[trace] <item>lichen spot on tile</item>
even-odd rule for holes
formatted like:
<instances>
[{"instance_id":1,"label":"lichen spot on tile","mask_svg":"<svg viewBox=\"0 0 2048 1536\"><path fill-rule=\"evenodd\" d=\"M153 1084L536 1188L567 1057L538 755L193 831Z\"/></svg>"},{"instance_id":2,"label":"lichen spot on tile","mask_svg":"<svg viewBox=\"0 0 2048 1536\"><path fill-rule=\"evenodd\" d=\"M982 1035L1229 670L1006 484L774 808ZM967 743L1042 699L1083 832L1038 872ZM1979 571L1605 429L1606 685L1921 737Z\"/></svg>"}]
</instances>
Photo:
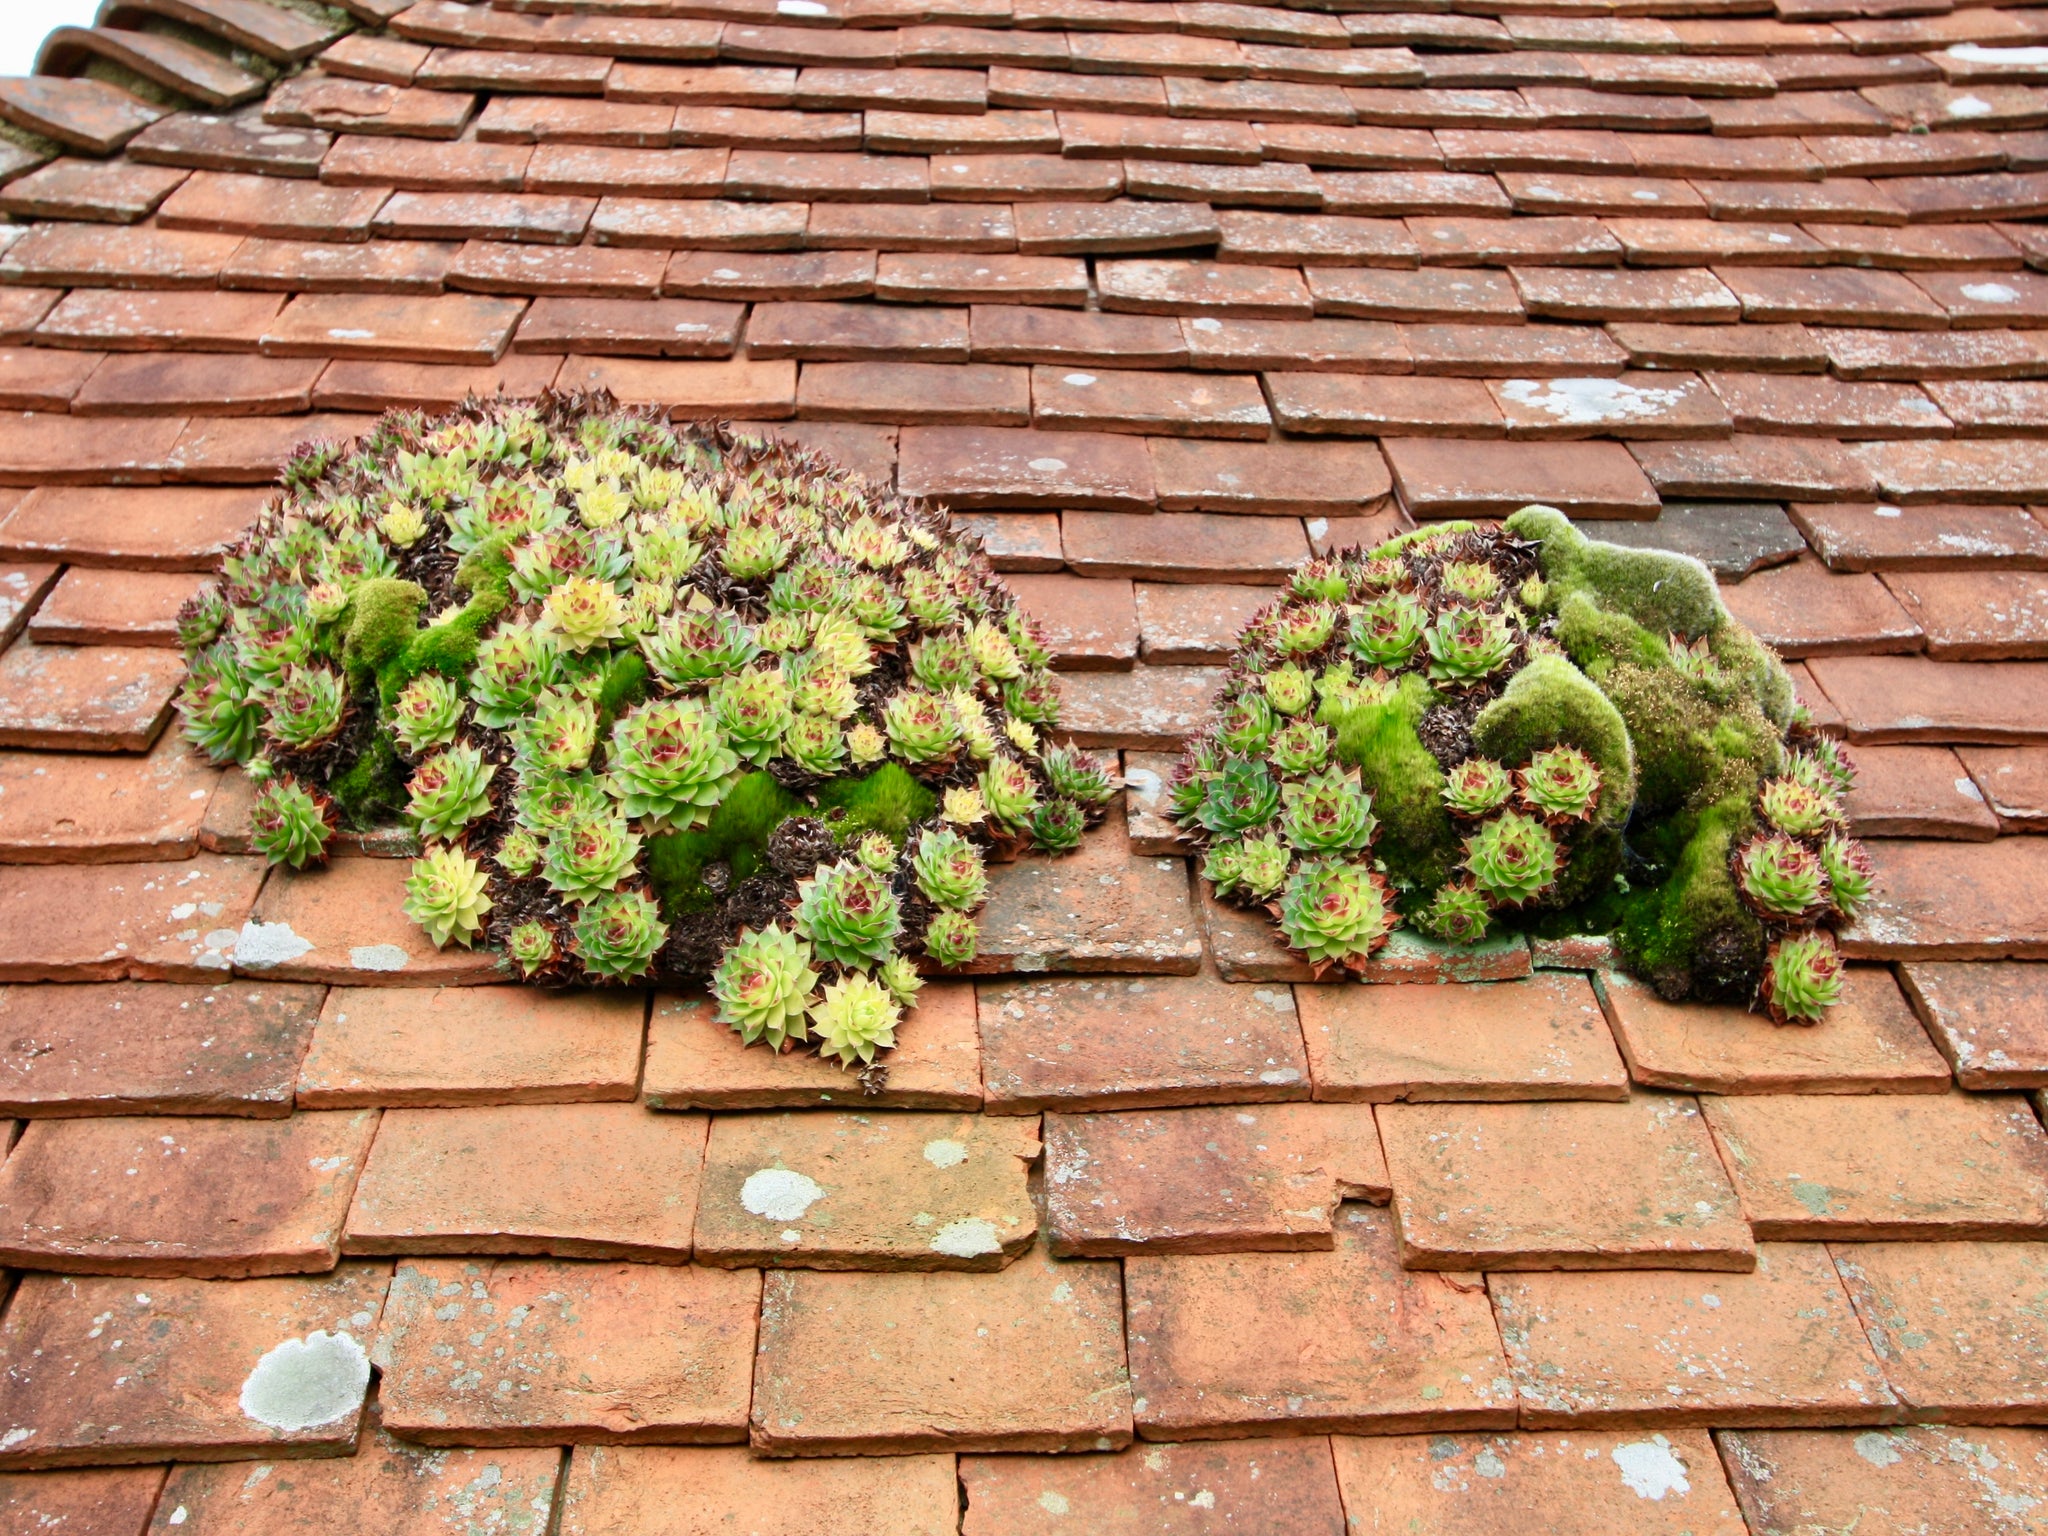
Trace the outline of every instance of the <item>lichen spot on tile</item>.
<instances>
[{"instance_id":1,"label":"lichen spot on tile","mask_svg":"<svg viewBox=\"0 0 2048 1536\"><path fill-rule=\"evenodd\" d=\"M350 948L350 962L353 969L380 972L392 972L403 970L409 962L410 957L404 948L391 942Z\"/></svg>"},{"instance_id":2,"label":"lichen spot on tile","mask_svg":"<svg viewBox=\"0 0 2048 1536\"><path fill-rule=\"evenodd\" d=\"M265 923L251 919L245 923L236 938L233 959L236 965L254 969L265 969L289 963L312 951L314 944L296 933L288 922Z\"/></svg>"},{"instance_id":3,"label":"lichen spot on tile","mask_svg":"<svg viewBox=\"0 0 2048 1536\"><path fill-rule=\"evenodd\" d=\"M1854 1442L1854 1448L1860 1457L1874 1467L1885 1468L1898 1463L1902 1458L1901 1452L1896 1448L1890 1435L1879 1431L1868 1431L1857 1436Z\"/></svg>"},{"instance_id":4,"label":"lichen spot on tile","mask_svg":"<svg viewBox=\"0 0 2048 1536\"><path fill-rule=\"evenodd\" d=\"M303 1338L285 1339L261 1357L242 1385L239 1401L244 1415L273 1429L288 1432L309 1430L338 1421L361 1408L369 1383L370 1362L360 1343L349 1333L315 1330Z\"/></svg>"},{"instance_id":5,"label":"lichen spot on tile","mask_svg":"<svg viewBox=\"0 0 2048 1536\"><path fill-rule=\"evenodd\" d=\"M812 1204L824 1197L826 1191L808 1176L788 1169L771 1168L757 1171L744 1180L741 1190L741 1203L748 1212L769 1221L785 1223L801 1220Z\"/></svg>"},{"instance_id":6,"label":"lichen spot on tile","mask_svg":"<svg viewBox=\"0 0 2048 1536\"><path fill-rule=\"evenodd\" d=\"M924 1145L923 1152L924 1159L941 1170L958 1167L968 1159L968 1148L958 1140L936 1139Z\"/></svg>"},{"instance_id":7,"label":"lichen spot on tile","mask_svg":"<svg viewBox=\"0 0 2048 1536\"><path fill-rule=\"evenodd\" d=\"M993 1223L985 1218L965 1218L948 1223L934 1236L929 1246L932 1251L953 1258L968 1259L1001 1252L1001 1242Z\"/></svg>"},{"instance_id":8,"label":"lichen spot on tile","mask_svg":"<svg viewBox=\"0 0 2048 1536\"><path fill-rule=\"evenodd\" d=\"M1659 1433L1648 1440L1630 1442L1614 1447L1610 1454L1618 1469L1625 1485L1640 1498L1661 1501L1669 1494L1686 1495L1691 1491L1685 1467L1664 1436Z\"/></svg>"},{"instance_id":9,"label":"lichen spot on tile","mask_svg":"<svg viewBox=\"0 0 2048 1536\"><path fill-rule=\"evenodd\" d=\"M1042 1492L1037 1502L1040 1508L1048 1514L1060 1518L1070 1513L1071 1507L1068 1499L1055 1490L1047 1489Z\"/></svg>"}]
</instances>

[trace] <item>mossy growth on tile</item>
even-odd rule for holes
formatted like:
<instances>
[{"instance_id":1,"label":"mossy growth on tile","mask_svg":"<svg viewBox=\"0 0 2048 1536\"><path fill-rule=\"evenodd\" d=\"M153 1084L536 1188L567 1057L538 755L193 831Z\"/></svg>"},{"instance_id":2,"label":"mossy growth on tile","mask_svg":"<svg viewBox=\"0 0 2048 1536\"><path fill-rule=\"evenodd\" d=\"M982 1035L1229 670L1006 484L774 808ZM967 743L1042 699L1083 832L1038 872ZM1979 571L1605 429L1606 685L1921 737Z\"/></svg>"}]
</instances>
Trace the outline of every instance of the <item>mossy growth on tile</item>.
<instances>
[{"instance_id":1,"label":"mossy growth on tile","mask_svg":"<svg viewBox=\"0 0 2048 1536\"><path fill-rule=\"evenodd\" d=\"M405 819L426 848L408 883L407 910L439 943L498 946L517 975L549 983L707 982L745 1040L817 1047L847 1064L871 1064L918 988L918 959L940 970L972 960L989 852L1070 847L1115 793L1113 773L1040 737L1057 719L1058 695L1042 640L979 552L936 511L880 491L813 454L619 408L606 396L544 396L535 402L472 402L450 415L390 414L360 443L310 445L287 466L282 489L179 620L191 672L179 702L192 741L261 782L251 834L256 849L300 869L321 862L334 833Z\"/></svg>"},{"instance_id":2,"label":"mossy growth on tile","mask_svg":"<svg viewBox=\"0 0 2048 1536\"><path fill-rule=\"evenodd\" d=\"M1710 572L1692 558L1589 540L1554 508L1528 507L1500 525L1444 524L1310 562L1243 633L1211 725L1191 743L1171 788L1175 816L1204 848L1203 872L1221 898L1271 913L1285 942L1325 974L1359 973L1398 924L1453 943L1475 944L1501 932L1613 934L1621 961L1668 997L1758 1002L1780 1020L1814 1022L1840 993L1840 961L1829 932L1870 895L1869 861L1843 831L1851 765L1797 710L1780 660L1727 613Z\"/></svg>"}]
</instances>

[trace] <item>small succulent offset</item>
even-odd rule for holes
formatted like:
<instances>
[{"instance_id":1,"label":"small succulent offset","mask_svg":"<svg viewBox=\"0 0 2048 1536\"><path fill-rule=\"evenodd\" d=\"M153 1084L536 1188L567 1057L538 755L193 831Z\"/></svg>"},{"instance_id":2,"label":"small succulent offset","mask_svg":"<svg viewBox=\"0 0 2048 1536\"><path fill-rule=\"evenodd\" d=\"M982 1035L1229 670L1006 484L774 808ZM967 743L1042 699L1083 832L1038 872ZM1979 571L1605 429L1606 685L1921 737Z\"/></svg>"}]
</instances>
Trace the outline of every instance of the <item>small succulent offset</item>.
<instances>
[{"instance_id":1,"label":"small succulent offset","mask_svg":"<svg viewBox=\"0 0 2048 1536\"><path fill-rule=\"evenodd\" d=\"M490 946L513 975L550 984L710 983L721 1017L749 1044L815 1048L854 1066L872 1065L919 994L918 961L945 970L976 958L989 854L1071 849L1116 798L1114 767L1046 739L1060 705L1047 647L977 548L934 509L903 500L800 450L617 407L607 396L545 395L534 401L471 402L446 417L393 413L354 446L313 445L288 464L279 492L179 617L189 676L178 700L189 738L216 761L246 763L254 780L249 843L272 861L310 871L339 836L403 822L425 846L406 880L404 909L436 945Z\"/></svg>"},{"instance_id":2,"label":"small succulent offset","mask_svg":"<svg viewBox=\"0 0 2048 1536\"><path fill-rule=\"evenodd\" d=\"M1319 973L1369 973L1372 950L1398 922L1439 945L1470 946L1520 932L1610 934L1617 960L1674 1002L1690 997L1754 1004L1781 1022L1812 1022L1840 991L1829 929L1851 918L1875 896L1871 860L1846 834L1842 799L1854 776L1845 756L1797 707L1784 665L1723 606L1710 572L1687 557L1596 543L1551 508L1527 507L1501 524L1447 523L1408 531L1375 548L1323 555L1298 567L1279 600L1243 629L1208 725L1190 740L1165 797L1218 900L1269 913L1287 944Z\"/></svg>"},{"instance_id":3,"label":"small succulent offset","mask_svg":"<svg viewBox=\"0 0 2048 1536\"><path fill-rule=\"evenodd\" d=\"M1483 757L1467 757L1449 770L1441 796L1448 809L1456 816L1476 819L1488 816L1506 804L1515 787L1515 780L1500 763Z\"/></svg>"},{"instance_id":4,"label":"small succulent offset","mask_svg":"<svg viewBox=\"0 0 2048 1536\"><path fill-rule=\"evenodd\" d=\"M879 964L893 953L901 924L901 905L889 887L876 873L858 862L844 861L822 868L810 879L799 883L794 923L797 934L808 941L818 957L841 967L858 968Z\"/></svg>"},{"instance_id":5,"label":"small succulent offset","mask_svg":"<svg viewBox=\"0 0 2048 1536\"><path fill-rule=\"evenodd\" d=\"M490 813L493 803L490 789L498 765L486 762L476 746L460 745L440 750L418 767L411 782L407 814L421 838L430 841L453 841L469 824Z\"/></svg>"},{"instance_id":6,"label":"small succulent offset","mask_svg":"<svg viewBox=\"0 0 2048 1536\"><path fill-rule=\"evenodd\" d=\"M1793 777L1768 780L1759 791L1759 808L1764 820L1779 832L1792 837L1817 837L1843 821L1842 809L1830 793L1817 790Z\"/></svg>"},{"instance_id":7,"label":"small succulent offset","mask_svg":"<svg viewBox=\"0 0 2048 1536\"><path fill-rule=\"evenodd\" d=\"M1521 906L1538 899L1555 881L1562 861L1555 837L1543 821L1509 811L1483 823L1466 841L1464 865L1478 890L1490 901L1501 906Z\"/></svg>"},{"instance_id":8,"label":"small succulent offset","mask_svg":"<svg viewBox=\"0 0 2048 1536\"><path fill-rule=\"evenodd\" d=\"M1423 635L1429 656L1430 680L1455 686L1476 683L1505 667L1513 652L1516 640L1506 615L1462 607L1445 610Z\"/></svg>"},{"instance_id":9,"label":"small succulent offset","mask_svg":"<svg viewBox=\"0 0 2048 1536\"><path fill-rule=\"evenodd\" d=\"M644 974L668 935L657 904L641 891L627 889L598 896L581 906L574 921L572 948L591 975L626 980Z\"/></svg>"},{"instance_id":10,"label":"small succulent offset","mask_svg":"<svg viewBox=\"0 0 2048 1536\"><path fill-rule=\"evenodd\" d=\"M1772 1016L1782 1023L1812 1024L1841 999L1843 964L1832 937L1823 931L1809 930L1786 935L1773 945L1767 963L1763 991L1764 1001Z\"/></svg>"},{"instance_id":11,"label":"small succulent offset","mask_svg":"<svg viewBox=\"0 0 2048 1536\"><path fill-rule=\"evenodd\" d=\"M1304 954L1319 971L1334 965L1356 965L1382 945L1397 921L1385 877L1358 864L1332 861L1303 864L1287 879L1279 901L1279 923L1290 945Z\"/></svg>"},{"instance_id":12,"label":"small succulent offset","mask_svg":"<svg viewBox=\"0 0 2048 1536\"><path fill-rule=\"evenodd\" d=\"M1768 835L1755 838L1737 854L1738 885L1744 897L1766 916L1783 920L1801 919L1821 908L1830 899L1827 873L1817 852L1784 835Z\"/></svg>"},{"instance_id":13,"label":"small succulent offset","mask_svg":"<svg viewBox=\"0 0 2048 1536\"><path fill-rule=\"evenodd\" d=\"M811 950L798 938L775 923L760 931L746 930L728 950L711 977L711 991L718 1004L717 1018L739 1031L745 1044L765 1040L772 1050L780 1051L786 1043L803 1041L807 1036L806 1015L821 974L810 965Z\"/></svg>"},{"instance_id":14,"label":"small succulent offset","mask_svg":"<svg viewBox=\"0 0 2048 1536\"><path fill-rule=\"evenodd\" d=\"M406 883L405 913L424 930L436 947L455 942L470 947L482 930L484 917L494 905L486 890L488 883L476 860L455 847L434 848L416 863Z\"/></svg>"},{"instance_id":15,"label":"small succulent offset","mask_svg":"<svg viewBox=\"0 0 2048 1536\"><path fill-rule=\"evenodd\" d=\"M1584 751L1567 744L1537 751L1516 777L1521 800L1530 809L1550 822L1582 821L1590 817L1595 810L1601 782L1598 768Z\"/></svg>"},{"instance_id":16,"label":"small succulent offset","mask_svg":"<svg viewBox=\"0 0 2048 1536\"><path fill-rule=\"evenodd\" d=\"M893 1045L901 1010L893 994L881 983L859 971L851 971L841 980L827 985L809 1019L820 1045L822 1054L847 1066L873 1064L878 1050Z\"/></svg>"},{"instance_id":17,"label":"small succulent offset","mask_svg":"<svg viewBox=\"0 0 2048 1536\"><path fill-rule=\"evenodd\" d=\"M272 862L298 869L323 861L333 829L329 821L329 803L323 795L293 780L272 778L259 789L250 811L250 846Z\"/></svg>"},{"instance_id":18,"label":"small succulent offset","mask_svg":"<svg viewBox=\"0 0 2048 1536\"><path fill-rule=\"evenodd\" d=\"M1481 942L1488 932L1492 918L1492 905L1474 882L1451 882L1439 888L1422 912L1420 925L1426 933L1449 943L1471 945Z\"/></svg>"},{"instance_id":19,"label":"small succulent offset","mask_svg":"<svg viewBox=\"0 0 2048 1536\"><path fill-rule=\"evenodd\" d=\"M942 827L926 829L911 854L911 864L918 890L934 905L944 910L971 911L980 906L987 896L987 876L983 857L978 847L957 831Z\"/></svg>"}]
</instances>

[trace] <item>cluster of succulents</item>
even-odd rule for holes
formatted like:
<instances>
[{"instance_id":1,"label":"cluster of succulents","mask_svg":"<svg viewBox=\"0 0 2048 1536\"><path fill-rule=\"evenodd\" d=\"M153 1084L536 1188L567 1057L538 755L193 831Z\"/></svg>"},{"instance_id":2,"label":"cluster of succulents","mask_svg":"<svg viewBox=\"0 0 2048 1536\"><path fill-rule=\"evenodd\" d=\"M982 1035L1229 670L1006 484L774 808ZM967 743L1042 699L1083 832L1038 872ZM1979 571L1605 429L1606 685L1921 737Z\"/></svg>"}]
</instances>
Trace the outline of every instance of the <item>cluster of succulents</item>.
<instances>
[{"instance_id":1,"label":"cluster of succulents","mask_svg":"<svg viewBox=\"0 0 2048 1536\"><path fill-rule=\"evenodd\" d=\"M750 1042L811 1045L845 1064L872 1064L920 987L918 958L941 970L974 960L990 854L1072 849L1118 787L1108 768L1044 738L1059 703L1043 642L977 551L936 512L879 491L813 455L618 408L605 396L548 396L536 402L472 403L442 419L394 413L359 443L304 448L286 469L284 488L179 618L191 672L179 701L189 738L218 761L241 762L256 785L249 834L254 849L297 870L322 863L337 835L403 822L422 847L406 885L405 911L438 946L491 944L524 979L563 983L709 982L722 1018Z\"/></svg>"},{"instance_id":2,"label":"cluster of succulents","mask_svg":"<svg viewBox=\"0 0 2048 1536\"><path fill-rule=\"evenodd\" d=\"M1589 541L1554 509L1529 507L1500 525L1445 524L1309 562L1242 634L1210 725L1191 742L1170 788L1173 816L1203 851L1202 872L1220 899L1264 910L1317 975L1364 972L1398 925L1445 944L1473 945L1506 931L1612 934L1621 960L1668 996L1759 1002L1781 1021L1813 1022L1839 997L1841 963L1829 931L1871 895L1871 863L1844 832L1849 763L1796 709L1782 663L1726 612L1710 573L1692 559Z\"/></svg>"},{"instance_id":3,"label":"cluster of succulents","mask_svg":"<svg viewBox=\"0 0 2048 1536\"><path fill-rule=\"evenodd\" d=\"M1762 782L1757 797L1756 829L1733 857L1737 888L1772 937L1761 996L1773 1016L1785 1022L1813 1022L1842 996L1841 959L1825 926L1852 919L1874 892L1874 870L1865 849L1846 834L1847 817L1840 797L1854 785L1854 767L1836 743L1818 736L1789 752L1778 775Z\"/></svg>"}]
</instances>

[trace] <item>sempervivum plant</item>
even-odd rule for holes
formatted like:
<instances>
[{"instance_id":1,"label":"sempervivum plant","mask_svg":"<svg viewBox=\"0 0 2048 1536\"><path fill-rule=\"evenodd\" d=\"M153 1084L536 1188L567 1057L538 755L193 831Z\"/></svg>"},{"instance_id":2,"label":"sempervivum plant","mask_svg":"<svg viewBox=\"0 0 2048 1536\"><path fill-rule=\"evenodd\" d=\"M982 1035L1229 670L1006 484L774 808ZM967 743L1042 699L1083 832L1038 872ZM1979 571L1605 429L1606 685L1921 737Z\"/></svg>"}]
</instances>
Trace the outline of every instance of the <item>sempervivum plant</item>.
<instances>
[{"instance_id":1,"label":"sempervivum plant","mask_svg":"<svg viewBox=\"0 0 2048 1536\"><path fill-rule=\"evenodd\" d=\"M1826 932L1810 930L1792 933L1778 940L1769 953L1763 984L1763 999L1772 1017L1782 1023L1813 1024L1841 999L1843 963L1832 938Z\"/></svg>"},{"instance_id":2,"label":"sempervivum plant","mask_svg":"<svg viewBox=\"0 0 2048 1536\"><path fill-rule=\"evenodd\" d=\"M1331 861L1303 864L1288 878L1278 902L1280 926L1290 945L1304 954L1320 973L1329 966L1359 968L1384 941L1396 922L1387 882L1376 872L1358 864Z\"/></svg>"},{"instance_id":3,"label":"sempervivum plant","mask_svg":"<svg viewBox=\"0 0 2048 1536\"><path fill-rule=\"evenodd\" d=\"M324 860L331 831L328 799L316 791L289 779L270 779L259 790L250 809L251 847L271 861L298 869Z\"/></svg>"},{"instance_id":4,"label":"sempervivum plant","mask_svg":"<svg viewBox=\"0 0 2048 1536\"><path fill-rule=\"evenodd\" d=\"M1368 970L1362 959L1397 921L1438 945L1464 946L1527 934L1609 934L1617 960L1668 998L1760 1003L1779 1018L1814 1015L1830 994L1817 969L1827 933L1872 899L1871 861L1843 832L1848 762L1797 708L1783 664L1726 611L1710 572L1690 558L1593 542L1551 508L1527 507L1501 524L1448 523L1411 530L1371 550L1346 550L1307 561L1241 633L1207 726L1192 737L1163 797L1218 900L1271 915L1284 941L1316 970Z\"/></svg>"},{"instance_id":5,"label":"sempervivum plant","mask_svg":"<svg viewBox=\"0 0 2048 1536\"><path fill-rule=\"evenodd\" d=\"M1581 821L1592 816L1600 789L1600 772L1590 757L1577 747L1562 745L1537 751L1516 777L1522 802L1541 817L1553 822Z\"/></svg>"},{"instance_id":6,"label":"sempervivum plant","mask_svg":"<svg viewBox=\"0 0 2048 1536\"><path fill-rule=\"evenodd\" d=\"M1553 833L1539 820L1509 811L1483 823L1466 841L1464 866L1479 891L1494 904L1516 907L1534 901L1553 885L1560 867L1560 853Z\"/></svg>"},{"instance_id":7,"label":"sempervivum plant","mask_svg":"<svg viewBox=\"0 0 2048 1536\"><path fill-rule=\"evenodd\" d=\"M1827 872L1817 853L1795 840L1781 835L1763 835L1751 841L1736 855L1738 886L1745 898L1765 917L1783 920L1799 919L1820 909L1829 899Z\"/></svg>"},{"instance_id":8,"label":"sempervivum plant","mask_svg":"<svg viewBox=\"0 0 2048 1536\"><path fill-rule=\"evenodd\" d=\"M1765 782L1759 791L1758 808L1764 820L1777 831L1792 837L1814 837L1841 823L1843 811L1831 794L1817 790L1795 778L1781 777Z\"/></svg>"},{"instance_id":9,"label":"sempervivum plant","mask_svg":"<svg viewBox=\"0 0 2048 1536\"><path fill-rule=\"evenodd\" d=\"M1429 673L1431 680L1456 686L1479 682L1507 665L1516 641L1507 616L1471 608L1456 607L1445 610L1423 635L1429 656Z\"/></svg>"},{"instance_id":10,"label":"sempervivum plant","mask_svg":"<svg viewBox=\"0 0 2048 1536\"><path fill-rule=\"evenodd\" d=\"M814 1047L855 1066L871 1065L918 994L915 963L955 968L975 958L989 856L1073 848L1121 788L1110 767L1056 742L1060 701L1045 643L977 549L937 511L899 498L812 455L583 395L534 400L468 404L446 417L394 413L357 443L308 446L287 467L280 492L179 617L189 676L179 701L188 737L214 760L244 762L261 781L250 812L249 846L294 870L317 867L336 835L407 824L425 847L406 880L405 909L436 943L494 947L510 974L562 984L711 983L720 1017L750 1044ZM1298 630L1338 622L1331 599Z\"/></svg>"},{"instance_id":11,"label":"sempervivum plant","mask_svg":"<svg viewBox=\"0 0 2048 1536\"><path fill-rule=\"evenodd\" d=\"M1441 799L1454 815L1470 818L1483 818L1504 805L1515 788L1515 780L1500 763L1482 757L1468 757L1454 765L1447 773Z\"/></svg>"}]
</instances>

